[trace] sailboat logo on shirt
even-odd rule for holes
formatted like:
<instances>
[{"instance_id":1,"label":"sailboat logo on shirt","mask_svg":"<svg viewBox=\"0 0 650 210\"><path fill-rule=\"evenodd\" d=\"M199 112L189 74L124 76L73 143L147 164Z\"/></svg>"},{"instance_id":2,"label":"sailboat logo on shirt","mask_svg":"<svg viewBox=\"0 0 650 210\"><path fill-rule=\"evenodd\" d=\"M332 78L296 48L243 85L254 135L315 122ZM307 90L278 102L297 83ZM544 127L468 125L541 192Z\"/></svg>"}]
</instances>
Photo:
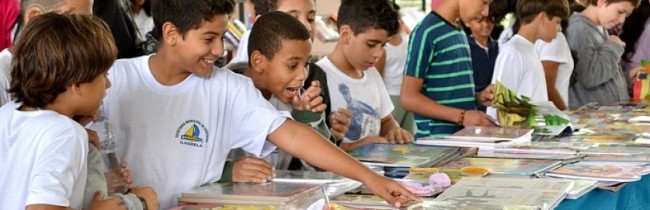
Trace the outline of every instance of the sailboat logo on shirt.
<instances>
[{"instance_id":1,"label":"sailboat logo on shirt","mask_svg":"<svg viewBox=\"0 0 650 210\"><path fill-rule=\"evenodd\" d=\"M188 129L187 130L184 135L181 136L182 139L193 141L201 141L200 137L199 139L200 131L200 130L196 124L193 125L193 126Z\"/></svg>"},{"instance_id":2,"label":"sailboat logo on shirt","mask_svg":"<svg viewBox=\"0 0 650 210\"><path fill-rule=\"evenodd\" d=\"M203 144L207 142L208 132L206 128L203 123L197 120L187 120L180 125L177 130L175 136L180 142L179 143L183 145L187 145L197 147L203 147Z\"/></svg>"}]
</instances>

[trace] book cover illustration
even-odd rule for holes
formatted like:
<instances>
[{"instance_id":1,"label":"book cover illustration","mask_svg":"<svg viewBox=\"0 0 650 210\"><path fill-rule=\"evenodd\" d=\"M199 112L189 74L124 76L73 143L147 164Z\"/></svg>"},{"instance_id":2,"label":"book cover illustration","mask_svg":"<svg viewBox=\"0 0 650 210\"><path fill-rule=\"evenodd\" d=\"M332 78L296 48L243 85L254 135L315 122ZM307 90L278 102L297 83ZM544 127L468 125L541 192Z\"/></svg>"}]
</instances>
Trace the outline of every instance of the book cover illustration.
<instances>
[{"instance_id":1,"label":"book cover illustration","mask_svg":"<svg viewBox=\"0 0 650 210\"><path fill-rule=\"evenodd\" d=\"M468 126L446 138L459 139L476 140L478 141L483 140L491 142L502 140L518 140L523 138L527 138L529 142L532 133L532 129L524 129L501 127L484 127Z\"/></svg>"},{"instance_id":2,"label":"book cover illustration","mask_svg":"<svg viewBox=\"0 0 650 210\"><path fill-rule=\"evenodd\" d=\"M450 201L462 203L468 205L506 206L513 206L517 205L522 206L527 206L542 209L551 209L559 203L564 197L564 193L549 191L533 191L525 190L503 189L472 188L468 187L457 187L455 186L448 189L436 198L437 201Z\"/></svg>"},{"instance_id":3,"label":"book cover illustration","mask_svg":"<svg viewBox=\"0 0 650 210\"><path fill-rule=\"evenodd\" d=\"M393 144L367 144L348 153L353 157L363 162L368 162L374 165L390 166L397 167L428 167L433 165L439 157L443 157L452 153L460 151L458 148L429 146L412 144L405 145Z\"/></svg>"},{"instance_id":4,"label":"book cover illustration","mask_svg":"<svg viewBox=\"0 0 650 210\"><path fill-rule=\"evenodd\" d=\"M478 166L490 169L490 173L498 174L517 175L531 176L550 169L559 165L562 161L551 160L529 159L517 159L495 158L467 158L467 157L446 164L440 168L455 169L459 169L468 166Z\"/></svg>"},{"instance_id":5,"label":"book cover illustration","mask_svg":"<svg viewBox=\"0 0 650 210\"><path fill-rule=\"evenodd\" d=\"M568 164L558 168L546 174L548 176L554 177L569 178L587 179L592 180L603 181L624 182L628 182L640 180L640 176L634 173L632 169L628 167L624 167L611 165L601 165L581 164L577 164Z\"/></svg>"}]
</instances>

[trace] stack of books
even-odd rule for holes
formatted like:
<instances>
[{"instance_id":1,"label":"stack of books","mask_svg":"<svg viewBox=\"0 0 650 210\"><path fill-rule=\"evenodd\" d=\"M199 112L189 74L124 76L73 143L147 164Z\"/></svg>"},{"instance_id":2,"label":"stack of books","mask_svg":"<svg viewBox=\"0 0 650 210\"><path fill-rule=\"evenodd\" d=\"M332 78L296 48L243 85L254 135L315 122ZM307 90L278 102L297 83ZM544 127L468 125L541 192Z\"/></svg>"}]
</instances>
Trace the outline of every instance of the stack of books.
<instances>
[{"instance_id":1,"label":"stack of books","mask_svg":"<svg viewBox=\"0 0 650 210\"><path fill-rule=\"evenodd\" d=\"M428 167L441 165L450 161L456 159L460 156L461 152L460 148L456 147L441 147L410 144L403 145L399 144L367 144L352 151L348 154L367 165L387 167L403 167L407 168L414 167Z\"/></svg>"},{"instance_id":2,"label":"stack of books","mask_svg":"<svg viewBox=\"0 0 650 210\"><path fill-rule=\"evenodd\" d=\"M326 194L329 197L333 197L344 194L345 192L350 191L359 187L363 184L362 183L348 178L343 177L332 172L316 171L299 171L279 170L275 170L276 176L271 180L274 182L301 183L322 184L326 185L325 186Z\"/></svg>"},{"instance_id":3,"label":"stack of books","mask_svg":"<svg viewBox=\"0 0 650 210\"><path fill-rule=\"evenodd\" d=\"M298 183L280 182L269 182L264 184L244 183L216 183L201 187L182 193L178 200L180 206L208 205L213 206L240 206L249 205L253 206L257 209L308 209L316 207L315 209L322 209L326 204L327 198L325 194L325 190L321 184Z\"/></svg>"},{"instance_id":4,"label":"stack of books","mask_svg":"<svg viewBox=\"0 0 650 210\"><path fill-rule=\"evenodd\" d=\"M440 167L443 170L455 169L458 170L465 167L475 166L489 169L490 174L508 175L531 176L541 176L546 172L555 168L559 167L562 162L563 161L538 159L519 159L497 158L476 158L466 157L446 164Z\"/></svg>"},{"instance_id":5,"label":"stack of books","mask_svg":"<svg viewBox=\"0 0 650 210\"><path fill-rule=\"evenodd\" d=\"M445 138L433 139L418 139L415 143L423 145L449 146L472 147L486 148L503 147L503 146L518 143L523 143L530 142L532 138L533 129L524 129L500 127L479 127L469 126Z\"/></svg>"}]
</instances>

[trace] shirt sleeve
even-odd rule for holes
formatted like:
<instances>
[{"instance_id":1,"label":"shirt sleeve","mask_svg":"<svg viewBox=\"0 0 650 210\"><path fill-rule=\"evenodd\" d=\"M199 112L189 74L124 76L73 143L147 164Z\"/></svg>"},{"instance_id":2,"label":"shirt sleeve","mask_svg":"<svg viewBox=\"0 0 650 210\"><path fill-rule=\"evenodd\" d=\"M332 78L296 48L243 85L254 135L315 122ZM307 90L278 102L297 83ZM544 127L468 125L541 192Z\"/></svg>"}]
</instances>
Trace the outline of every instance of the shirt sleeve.
<instances>
[{"instance_id":1,"label":"shirt sleeve","mask_svg":"<svg viewBox=\"0 0 650 210\"><path fill-rule=\"evenodd\" d=\"M87 155L88 151L87 142L87 134L83 133L83 135L69 135L58 137L38 149L40 153L36 160L28 188L28 193L26 205L37 204L46 204L67 207L71 205L70 199L73 195L73 189L75 188L76 180L83 177L81 173L86 173L82 170L87 163Z\"/></svg>"},{"instance_id":2,"label":"shirt sleeve","mask_svg":"<svg viewBox=\"0 0 650 210\"><path fill-rule=\"evenodd\" d=\"M275 146L266 141L268 135L275 131L279 127L283 124L286 119L290 118L290 113L279 111L274 107L265 99L261 95L248 80L244 85L240 86L236 92L232 103L235 103L231 111L232 116L230 124L231 136L231 148L241 148L250 153L259 157L264 156L275 150Z\"/></svg>"},{"instance_id":3,"label":"shirt sleeve","mask_svg":"<svg viewBox=\"0 0 650 210\"><path fill-rule=\"evenodd\" d=\"M418 27L419 30L415 30L410 36L409 40L408 51L404 73L404 75L420 78L424 78L428 71L433 59L433 43L429 40L433 40L434 38L431 33L426 33Z\"/></svg>"},{"instance_id":4,"label":"shirt sleeve","mask_svg":"<svg viewBox=\"0 0 650 210\"><path fill-rule=\"evenodd\" d=\"M562 42L566 43L566 39L560 32L556 38L549 43L539 40L537 41L536 46L539 57L541 61L550 61L560 63L568 63L571 56L570 50L566 44L563 45Z\"/></svg>"}]
</instances>

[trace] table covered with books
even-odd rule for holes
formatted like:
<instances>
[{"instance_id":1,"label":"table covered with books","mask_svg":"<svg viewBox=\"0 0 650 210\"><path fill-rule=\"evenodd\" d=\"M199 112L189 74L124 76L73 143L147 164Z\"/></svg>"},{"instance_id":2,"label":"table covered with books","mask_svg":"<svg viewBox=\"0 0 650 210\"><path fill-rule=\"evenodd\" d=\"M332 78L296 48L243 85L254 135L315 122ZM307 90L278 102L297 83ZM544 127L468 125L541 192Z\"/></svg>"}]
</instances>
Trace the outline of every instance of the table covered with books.
<instances>
[{"instance_id":1,"label":"table covered with books","mask_svg":"<svg viewBox=\"0 0 650 210\"><path fill-rule=\"evenodd\" d=\"M381 144L367 144L353 151L349 154L389 177L394 178L410 189L417 184L416 191L422 193L425 202L413 205L407 209L650 209L650 123L650 105L634 103L618 103L614 104L592 104L567 114L544 110L536 110L536 121L545 121L545 125L535 124L534 129L501 127L493 128L467 127L452 136L442 139L418 139L415 144L403 145ZM183 194L179 200L181 204L191 205L214 204L225 200L231 203L229 208L252 204L249 196L256 195L254 205L261 205L263 209L283 209L292 205L299 209L311 208L320 205L335 206L339 209L391 209L388 205L378 197L369 194L360 183L326 172L314 173L292 172L287 174L278 174L273 183L274 187L245 184L232 186L224 185L215 190L208 186ZM434 180L432 175L445 174L453 185L449 187L444 181ZM225 195L237 191L241 193L235 196ZM286 187L287 192L272 192ZM478 169L485 169L489 174L483 178L484 172ZM561 123L571 122L569 129Z\"/></svg>"}]
</instances>

